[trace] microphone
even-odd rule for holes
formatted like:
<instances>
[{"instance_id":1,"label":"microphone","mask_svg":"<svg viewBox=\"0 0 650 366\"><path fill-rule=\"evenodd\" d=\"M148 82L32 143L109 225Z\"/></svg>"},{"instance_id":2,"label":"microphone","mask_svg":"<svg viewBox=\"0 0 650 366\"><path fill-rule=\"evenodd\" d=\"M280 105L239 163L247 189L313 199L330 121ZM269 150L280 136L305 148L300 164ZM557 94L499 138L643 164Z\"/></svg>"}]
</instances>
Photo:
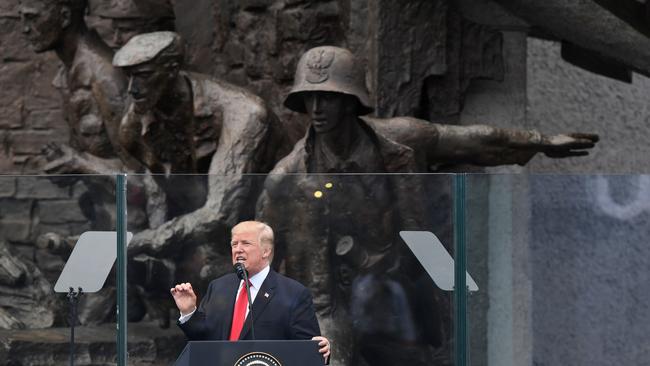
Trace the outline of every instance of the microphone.
<instances>
[{"instance_id":1,"label":"microphone","mask_svg":"<svg viewBox=\"0 0 650 366\"><path fill-rule=\"evenodd\" d=\"M252 340L255 340L254 326L253 319L252 300L251 296L248 276L248 272L242 262L236 262L234 265L234 269L239 279L244 281L244 285L246 289L247 295L248 300L249 312L247 319L250 318L251 332Z\"/></svg>"},{"instance_id":2,"label":"microphone","mask_svg":"<svg viewBox=\"0 0 650 366\"><path fill-rule=\"evenodd\" d=\"M234 264L234 268L237 275L240 280L246 280L248 277L248 273L244 266L241 262L237 262Z\"/></svg>"}]
</instances>

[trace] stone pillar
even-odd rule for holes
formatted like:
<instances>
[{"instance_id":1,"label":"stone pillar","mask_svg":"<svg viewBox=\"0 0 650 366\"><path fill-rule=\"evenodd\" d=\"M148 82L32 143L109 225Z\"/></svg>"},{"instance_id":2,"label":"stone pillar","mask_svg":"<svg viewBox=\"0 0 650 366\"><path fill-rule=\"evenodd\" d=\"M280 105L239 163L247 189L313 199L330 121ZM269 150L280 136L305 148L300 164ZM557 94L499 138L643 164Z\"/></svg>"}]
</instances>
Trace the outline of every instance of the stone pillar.
<instances>
[{"instance_id":1,"label":"stone pillar","mask_svg":"<svg viewBox=\"0 0 650 366\"><path fill-rule=\"evenodd\" d=\"M389 0L370 0L370 46L368 58L368 82L376 109L376 116L383 117L413 115L420 107L423 80L429 75L442 75L446 72L447 22L447 13L448 5L446 0L410 0L397 2Z\"/></svg>"},{"instance_id":2,"label":"stone pillar","mask_svg":"<svg viewBox=\"0 0 650 366\"><path fill-rule=\"evenodd\" d=\"M525 176L494 175L470 177L470 182L474 182L471 209L477 211L469 213L472 218L469 249L469 270L482 289L470 296L470 357L472 365L509 366L532 365L532 308L529 266L529 225L530 209L528 183ZM470 80L463 96L458 122L462 125L483 124L505 128L526 128L527 48L527 25L490 1L460 1L460 9L465 19L495 30L500 34L503 65L502 78ZM523 168L515 166L485 169L490 174L522 172ZM496 64L487 64L483 74L487 74Z\"/></svg>"}]
</instances>

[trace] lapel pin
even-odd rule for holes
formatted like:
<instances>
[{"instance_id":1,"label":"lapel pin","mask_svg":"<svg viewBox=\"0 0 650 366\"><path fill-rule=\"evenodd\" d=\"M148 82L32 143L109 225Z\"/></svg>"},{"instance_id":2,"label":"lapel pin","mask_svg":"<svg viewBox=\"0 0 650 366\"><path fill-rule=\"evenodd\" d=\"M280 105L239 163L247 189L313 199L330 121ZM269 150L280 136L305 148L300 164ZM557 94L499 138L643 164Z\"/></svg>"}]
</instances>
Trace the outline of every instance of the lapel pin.
<instances>
[{"instance_id":1,"label":"lapel pin","mask_svg":"<svg viewBox=\"0 0 650 366\"><path fill-rule=\"evenodd\" d=\"M267 298L270 296L269 293L265 293L264 296Z\"/></svg>"}]
</instances>

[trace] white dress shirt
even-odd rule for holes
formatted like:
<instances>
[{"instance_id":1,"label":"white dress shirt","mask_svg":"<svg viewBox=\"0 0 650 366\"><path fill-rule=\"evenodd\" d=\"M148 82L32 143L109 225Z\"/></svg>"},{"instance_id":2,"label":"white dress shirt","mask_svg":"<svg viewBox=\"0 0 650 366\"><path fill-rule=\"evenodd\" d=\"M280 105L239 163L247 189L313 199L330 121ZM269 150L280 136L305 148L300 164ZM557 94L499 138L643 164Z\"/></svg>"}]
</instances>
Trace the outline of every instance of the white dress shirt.
<instances>
[{"instance_id":1,"label":"white dress shirt","mask_svg":"<svg viewBox=\"0 0 650 366\"><path fill-rule=\"evenodd\" d=\"M270 266L267 265L264 269L249 278L250 284L251 282L250 289L251 303L253 303L264 281L268 275L270 271ZM182 312L179 318L179 322L182 324L188 321L196 310L196 306L195 309L190 313L183 315ZM245 281L241 280L239 286L237 290L235 302L239 296L239 293ZM249 308L247 305L246 310L246 314L248 316Z\"/></svg>"}]
</instances>

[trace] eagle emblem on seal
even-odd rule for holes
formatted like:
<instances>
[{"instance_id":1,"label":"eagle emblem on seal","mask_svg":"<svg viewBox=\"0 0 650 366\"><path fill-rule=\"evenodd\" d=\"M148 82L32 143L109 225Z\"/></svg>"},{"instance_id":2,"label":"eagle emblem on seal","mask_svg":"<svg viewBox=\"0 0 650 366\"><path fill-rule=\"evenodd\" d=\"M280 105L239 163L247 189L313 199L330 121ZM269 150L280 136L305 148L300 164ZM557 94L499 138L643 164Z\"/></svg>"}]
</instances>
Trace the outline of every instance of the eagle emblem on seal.
<instances>
[{"instance_id":1,"label":"eagle emblem on seal","mask_svg":"<svg viewBox=\"0 0 650 366\"><path fill-rule=\"evenodd\" d=\"M282 366L278 360L270 354L262 352L252 352L241 357L233 366Z\"/></svg>"},{"instance_id":2,"label":"eagle emblem on seal","mask_svg":"<svg viewBox=\"0 0 650 366\"><path fill-rule=\"evenodd\" d=\"M333 51L327 50L319 50L309 55L307 60L306 65L309 71L306 77L307 81L314 84L321 83L329 79L329 69L333 62L335 56Z\"/></svg>"}]
</instances>

